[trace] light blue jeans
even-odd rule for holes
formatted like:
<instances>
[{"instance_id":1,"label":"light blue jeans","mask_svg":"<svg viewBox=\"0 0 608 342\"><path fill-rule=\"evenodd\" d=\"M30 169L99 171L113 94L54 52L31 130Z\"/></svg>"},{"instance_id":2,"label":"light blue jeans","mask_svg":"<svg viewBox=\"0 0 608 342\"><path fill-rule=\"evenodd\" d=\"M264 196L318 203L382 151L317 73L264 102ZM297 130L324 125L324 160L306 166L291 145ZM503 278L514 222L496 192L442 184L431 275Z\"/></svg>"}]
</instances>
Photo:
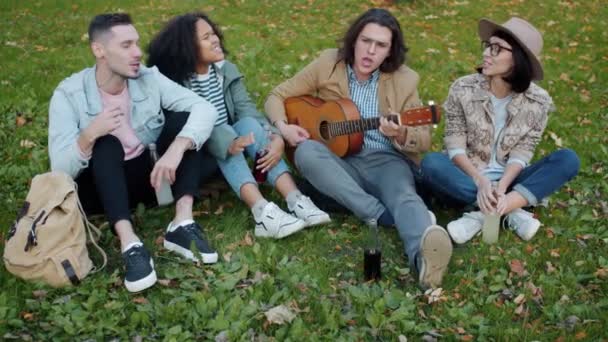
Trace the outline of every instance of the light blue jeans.
<instances>
[{"instance_id":1,"label":"light blue jeans","mask_svg":"<svg viewBox=\"0 0 608 342\"><path fill-rule=\"evenodd\" d=\"M246 147L244 152L234 155L230 155L224 160L217 160L220 169L224 177L238 197L240 198L240 190L243 185L250 183L257 185L247 161L246 156L250 158L254 159L257 151L267 146L269 142L268 134L264 128L254 119L249 117L245 117L236 122L232 127L238 136L243 136L253 132L255 143ZM288 167L284 161L280 160L278 164L268 171L267 180L267 184L274 186L278 178L284 173L289 171Z\"/></svg>"}]
</instances>

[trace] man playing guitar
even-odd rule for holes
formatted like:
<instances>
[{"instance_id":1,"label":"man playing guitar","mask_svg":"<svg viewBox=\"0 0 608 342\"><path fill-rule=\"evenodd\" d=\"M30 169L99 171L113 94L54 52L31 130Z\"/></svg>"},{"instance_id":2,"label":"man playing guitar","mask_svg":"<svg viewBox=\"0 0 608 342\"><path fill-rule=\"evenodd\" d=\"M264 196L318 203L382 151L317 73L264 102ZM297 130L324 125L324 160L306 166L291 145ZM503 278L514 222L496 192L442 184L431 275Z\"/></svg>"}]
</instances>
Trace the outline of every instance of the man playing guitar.
<instances>
[{"instance_id":1,"label":"man playing guitar","mask_svg":"<svg viewBox=\"0 0 608 342\"><path fill-rule=\"evenodd\" d=\"M304 177L317 189L350 210L368 225L396 225L411 267L418 271L420 287L433 288L440 285L452 254L452 244L447 232L435 223L422 200L416 193L414 176L417 171L421 153L429 149L431 141L431 126L427 125L415 127L399 125L381 117L379 130L369 130L364 133L363 149L359 152L340 159L323 144L310 138L309 132L297 125L288 124L284 103L285 99L296 96L311 95L327 101L348 98L356 105L362 118L371 118L402 111L419 103L417 88L419 77L416 72L404 65L406 48L400 26L395 17L384 9L370 9L359 17L350 27L343 38L341 48L326 50L320 56L290 79L277 86L270 94L265 104L265 110L271 121L280 131L285 140L292 146L297 146L294 158L296 166Z\"/></svg>"}]
</instances>

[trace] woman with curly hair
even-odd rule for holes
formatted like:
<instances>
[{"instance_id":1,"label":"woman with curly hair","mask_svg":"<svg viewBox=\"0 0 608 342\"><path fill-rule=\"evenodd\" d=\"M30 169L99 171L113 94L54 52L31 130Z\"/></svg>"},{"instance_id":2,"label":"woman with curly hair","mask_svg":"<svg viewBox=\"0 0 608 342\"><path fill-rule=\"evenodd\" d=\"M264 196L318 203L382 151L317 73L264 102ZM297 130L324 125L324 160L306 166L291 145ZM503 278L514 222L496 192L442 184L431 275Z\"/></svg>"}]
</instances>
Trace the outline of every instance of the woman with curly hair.
<instances>
[{"instance_id":1,"label":"woman with curly hair","mask_svg":"<svg viewBox=\"0 0 608 342\"><path fill-rule=\"evenodd\" d=\"M297 188L286 164L281 158L284 150L284 141L280 135L270 130L266 117L257 110L246 89L242 75L236 66L224 58L226 53L222 33L217 25L204 13L190 13L173 18L154 38L148 49L148 64L157 66L161 73L176 82L188 88L215 105L219 115L207 146L212 155L216 157L219 166L225 178L235 193L251 208L255 221L255 235L263 237L283 238L309 226L330 222L330 216L316 207L310 199L302 194ZM256 154L265 153L264 157L256 158L255 171L268 174L266 182L275 187L285 199L290 213L286 213L275 204L266 200L259 191L257 183L245 157L255 158Z\"/></svg>"},{"instance_id":2,"label":"woman with curly hair","mask_svg":"<svg viewBox=\"0 0 608 342\"><path fill-rule=\"evenodd\" d=\"M549 112L554 110L553 101L546 91L531 81L543 79L543 70L539 58L543 43L541 33L528 22L514 16L501 26L486 19L479 20L479 31L483 53L483 64L478 69L478 73L462 77L454 82L444 105L447 119L444 140L448 154L438 153L427 154L421 164L425 184L441 197L463 205L477 205L480 210L466 213L459 219L449 223L447 229L455 243L464 243L481 231L485 213L505 215L507 224L522 240L530 240L537 232L541 224L533 215L521 208L535 205L545 197L556 191L577 174L580 162L575 152L569 149L558 150L536 162L530 163L537 145L546 126Z\"/></svg>"}]
</instances>

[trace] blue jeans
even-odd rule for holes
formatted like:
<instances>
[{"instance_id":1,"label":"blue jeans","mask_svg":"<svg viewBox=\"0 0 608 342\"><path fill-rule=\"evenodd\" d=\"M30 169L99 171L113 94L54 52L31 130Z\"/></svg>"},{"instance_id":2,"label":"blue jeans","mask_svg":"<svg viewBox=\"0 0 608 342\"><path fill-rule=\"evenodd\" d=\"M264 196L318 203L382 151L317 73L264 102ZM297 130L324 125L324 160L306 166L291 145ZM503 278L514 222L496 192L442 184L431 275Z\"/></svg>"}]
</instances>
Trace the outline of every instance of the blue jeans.
<instances>
[{"instance_id":1,"label":"blue jeans","mask_svg":"<svg viewBox=\"0 0 608 342\"><path fill-rule=\"evenodd\" d=\"M577 174L580 166L579 158L573 150L567 149L561 149L524 168L521 173L517 176L507 190L507 192L514 190L520 194L527 200L529 205L534 206L541 200L557 190ZM462 205L470 205L476 203L477 189L473 179L452 162L446 154L434 152L426 154L421 163L421 167L424 186L430 189L436 197L447 202Z\"/></svg>"},{"instance_id":2,"label":"blue jeans","mask_svg":"<svg viewBox=\"0 0 608 342\"><path fill-rule=\"evenodd\" d=\"M234 192L240 197L240 190L243 185L250 183L257 185L246 159L245 154L252 159L255 157L257 151L267 146L269 142L267 133L261 125L254 119L249 117L245 117L236 122L232 127L238 136L246 135L253 131L255 143L246 147L244 153L240 153L235 155L230 155L224 160L217 160L219 168ZM284 173L289 171L288 167L284 161L280 160L278 164L268 171L267 179L267 183L274 186L278 177Z\"/></svg>"}]
</instances>

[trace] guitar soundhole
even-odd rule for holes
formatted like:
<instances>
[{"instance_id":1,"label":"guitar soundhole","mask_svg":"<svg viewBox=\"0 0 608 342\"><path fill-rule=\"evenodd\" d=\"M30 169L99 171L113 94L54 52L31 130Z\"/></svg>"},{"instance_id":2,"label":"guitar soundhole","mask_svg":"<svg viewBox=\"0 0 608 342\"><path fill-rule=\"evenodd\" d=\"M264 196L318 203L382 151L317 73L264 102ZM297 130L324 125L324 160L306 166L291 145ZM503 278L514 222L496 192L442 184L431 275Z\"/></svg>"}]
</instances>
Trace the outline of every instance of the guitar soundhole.
<instances>
[{"instance_id":1,"label":"guitar soundhole","mask_svg":"<svg viewBox=\"0 0 608 342\"><path fill-rule=\"evenodd\" d=\"M329 126L327 121L324 121L320 123L320 133L321 137L325 140L329 140L331 137L329 130Z\"/></svg>"}]
</instances>

